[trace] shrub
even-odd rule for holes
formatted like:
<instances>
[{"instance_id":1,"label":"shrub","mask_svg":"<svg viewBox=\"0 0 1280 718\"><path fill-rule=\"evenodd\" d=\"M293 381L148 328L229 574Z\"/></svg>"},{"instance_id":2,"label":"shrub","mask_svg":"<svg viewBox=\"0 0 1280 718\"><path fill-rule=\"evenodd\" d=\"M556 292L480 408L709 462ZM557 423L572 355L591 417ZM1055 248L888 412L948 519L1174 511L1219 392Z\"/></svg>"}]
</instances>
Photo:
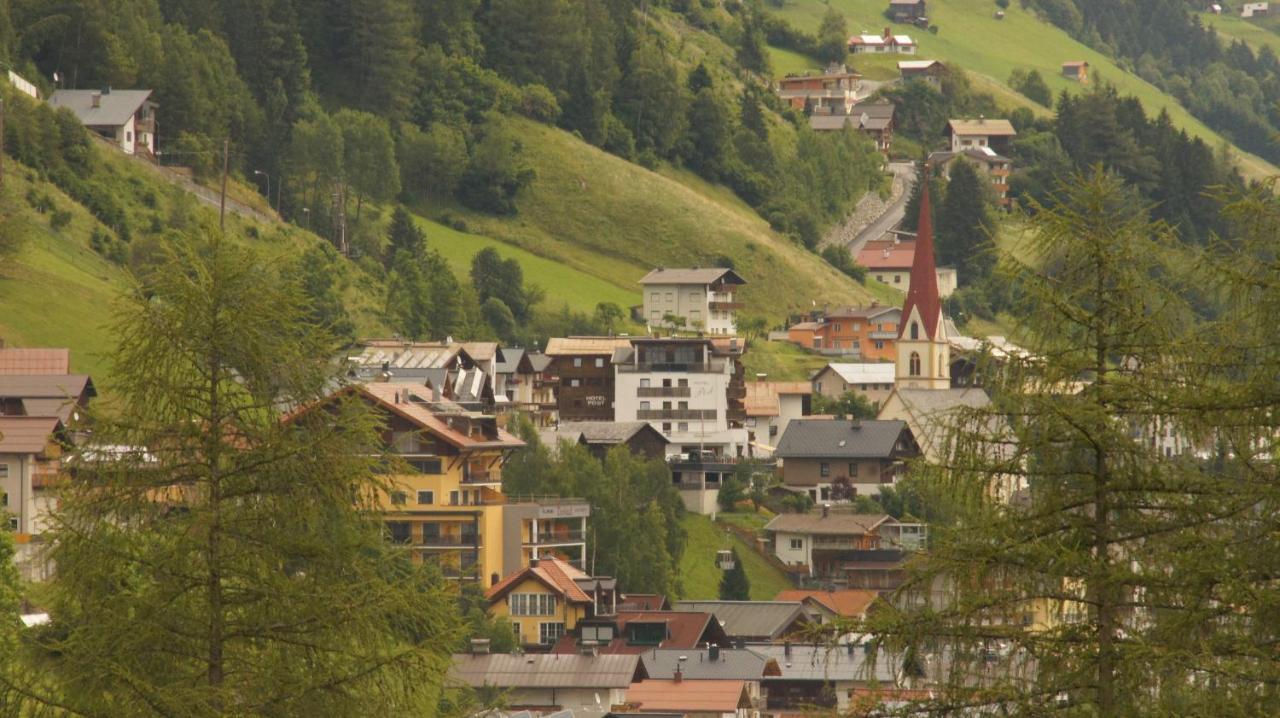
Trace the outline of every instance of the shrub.
<instances>
[{"instance_id":1,"label":"shrub","mask_svg":"<svg viewBox=\"0 0 1280 718\"><path fill-rule=\"evenodd\" d=\"M54 209L50 218L50 227L56 230L60 229L68 225L72 219L72 213L68 210Z\"/></svg>"}]
</instances>

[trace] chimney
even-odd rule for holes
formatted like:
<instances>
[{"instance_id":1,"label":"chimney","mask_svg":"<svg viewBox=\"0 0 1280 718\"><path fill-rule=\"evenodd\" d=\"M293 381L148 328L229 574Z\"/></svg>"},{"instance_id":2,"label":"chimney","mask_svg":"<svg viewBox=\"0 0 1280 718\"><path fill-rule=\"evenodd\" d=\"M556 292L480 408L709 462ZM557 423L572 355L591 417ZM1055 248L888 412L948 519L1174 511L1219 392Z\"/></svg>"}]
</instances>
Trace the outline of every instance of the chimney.
<instances>
[{"instance_id":1,"label":"chimney","mask_svg":"<svg viewBox=\"0 0 1280 718\"><path fill-rule=\"evenodd\" d=\"M538 567L539 563L539 558L536 556L532 556L529 561L529 568L534 568Z\"/></svg>"},{"instance_id":2,"label":"chimney","mask_svg":"<svg viewBox=\"0 0 1280 718\"><path fill-rule=\"evenodd\" d=\"M720 647L716 644L713 643L708 646L708 659L712 662L718 662L720 659Z\"/></svg>"},{"instance_id":3,"label":"chimney","mask_svg":"<svg viewBox=\"0 0 1280 718\"><path fill-rule=\"evenodd\" d=\"M101 91L94 91L91 95L91 107L96 108L101 107Z\"/></svg>"},{"instance_id":4,"label":"chimney","mask_svg":"<svg viewBox=\"0 0 1280 718\"><path fill-rule=\"evenodd\" d=\"M889 27L885 27L884 29L883 36L886 39L892 37L891 33L891 29Z\"/></svg>"},{"instance_id":5,"label":"chimney","mask_svg":"<svg viewBox=\"0 0 1280 718\"><path fill-rule=\"evenodd\" d=\"M490 639L484 638L471 638L471 651L472 655L484 655L490 653Z\"/></svg>"},{"instance_id":6,"label":"chimney","mask_svg":"<svg viewBox=\"0 0 1280 718\"><path fill-rule=\"evenodd\" d=\"M681 684L683 677L683 673L680 667L678 665L673 675L673 682L676 684Z\"/></svg>"},{"instance_id":7,"label":"chimney","mask_svg":"<svg viewBox=\"0 0 1280 718\"><path fill-rule=\"evenodd\" d=\"M784 657L790 658L792 653L791 648L791 643L789 640L784 642ZM825 506L824 509L825 512Z\"/></svg>"},{"instance_id":8,"label":"chimney","mask_svg":"<svg viewBox=\"0 0 1280 718\"><path fill-rule=\"evenodd\" d=\"M821 514L824 519L829 517L830 505L826 503L824 503L821 508Z\"/></svg>"}]
</instances>

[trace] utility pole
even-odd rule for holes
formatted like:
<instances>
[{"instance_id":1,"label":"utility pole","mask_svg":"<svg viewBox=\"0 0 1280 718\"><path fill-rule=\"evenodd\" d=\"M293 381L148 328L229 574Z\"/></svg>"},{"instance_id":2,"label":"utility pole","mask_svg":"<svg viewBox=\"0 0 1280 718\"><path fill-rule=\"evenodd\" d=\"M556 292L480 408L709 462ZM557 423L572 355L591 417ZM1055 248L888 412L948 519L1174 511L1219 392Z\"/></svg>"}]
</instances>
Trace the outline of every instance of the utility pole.
<instances>
[{"instance_id":1,"label":"utility pole","mask_svg":"<svg viewBox=\"0 0 1280 718\"><path fill-rule=\"evenodd\" d=\"M224 138L223 167L221 187L220 210L220 229L225 231L226 198L229 162L229 138Z\"/></svg>"},{"instance_id":2,"label":"utility pole","mask_svg":"<svg viewBox=\"0 0 1280 718\"><path fill-rule=\"evenodd\" d=\"M4 143L4 132L5 110L2 96L0 98L0 189L3 189L3 167Z\"/></svg>"}]
</instances>

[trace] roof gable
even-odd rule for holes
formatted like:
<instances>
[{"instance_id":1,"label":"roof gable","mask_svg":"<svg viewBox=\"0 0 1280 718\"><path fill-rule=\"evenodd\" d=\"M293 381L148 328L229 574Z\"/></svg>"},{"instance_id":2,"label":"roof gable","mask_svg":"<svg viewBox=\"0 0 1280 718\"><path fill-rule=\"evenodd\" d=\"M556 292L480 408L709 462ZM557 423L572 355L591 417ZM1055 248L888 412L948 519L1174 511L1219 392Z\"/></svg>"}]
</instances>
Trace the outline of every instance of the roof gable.
<instances>
[{"instance_id":1,"label":"roof gable","mask_svg":"<svg viewBox=\"0 0 1280 718\"><path fill-rule=\"evenodd\" d=\"M871 458L888 459L896 454L904 432L910 433L903 420L805 420L791 420L778 443L774 455L784 459L815 458Z\"/></svg>"},{"instance_id":2,"label":"roof gable","mask_svg":"<svg viewBox=\"0 0 1280 718\"><path fill-rule=\"evenodd\" d=\"M496 602L529 581L537 582L561 596L564 600L574 603L591 603L591 599L573 579L587 576L572 566L556 558L540 559L538 565L524 568L511 574L490 588L485 594L490 603Z\"/></svg>"},{"instance_id":3,"label":"roof gable","mask_svg":"<svg viewBox=\"0 0 1280 718\"><path fill-rule=\"evenodd\" d=\"M117 127L125 125L149 99L152 94L152 90L110 90L106 92L98 90L87 90L65 89L56 91L49 97L49 104L55 107L68 109L74 113L83 125L94 127ZM93 99L96 94L100 98L97 108L93 104Z\"/></svg>"}]
</instances>

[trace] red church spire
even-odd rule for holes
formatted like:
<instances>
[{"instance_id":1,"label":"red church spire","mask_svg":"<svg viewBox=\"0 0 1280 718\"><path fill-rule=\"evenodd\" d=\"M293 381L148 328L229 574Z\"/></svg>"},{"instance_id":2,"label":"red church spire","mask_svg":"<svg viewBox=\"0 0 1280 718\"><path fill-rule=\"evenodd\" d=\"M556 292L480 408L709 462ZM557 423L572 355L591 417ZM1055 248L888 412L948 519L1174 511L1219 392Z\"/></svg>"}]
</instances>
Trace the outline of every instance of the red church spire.
<instances>
[{"instance_id":1,"label":"red church spire","mask_svg":"<svg viewBox=\"0 0 1280 718\"><path fill-rule=\"evenodd\" d=\"M910 276L910 282L903 309L899 338L906 335L910 315L913 307L917 308L927 337L933 340L941 321L941 302L938 288L934 252L929 192L927 179L928 165L921 169L923 182L915 250Z\"/></svg>"}]
</instances>

